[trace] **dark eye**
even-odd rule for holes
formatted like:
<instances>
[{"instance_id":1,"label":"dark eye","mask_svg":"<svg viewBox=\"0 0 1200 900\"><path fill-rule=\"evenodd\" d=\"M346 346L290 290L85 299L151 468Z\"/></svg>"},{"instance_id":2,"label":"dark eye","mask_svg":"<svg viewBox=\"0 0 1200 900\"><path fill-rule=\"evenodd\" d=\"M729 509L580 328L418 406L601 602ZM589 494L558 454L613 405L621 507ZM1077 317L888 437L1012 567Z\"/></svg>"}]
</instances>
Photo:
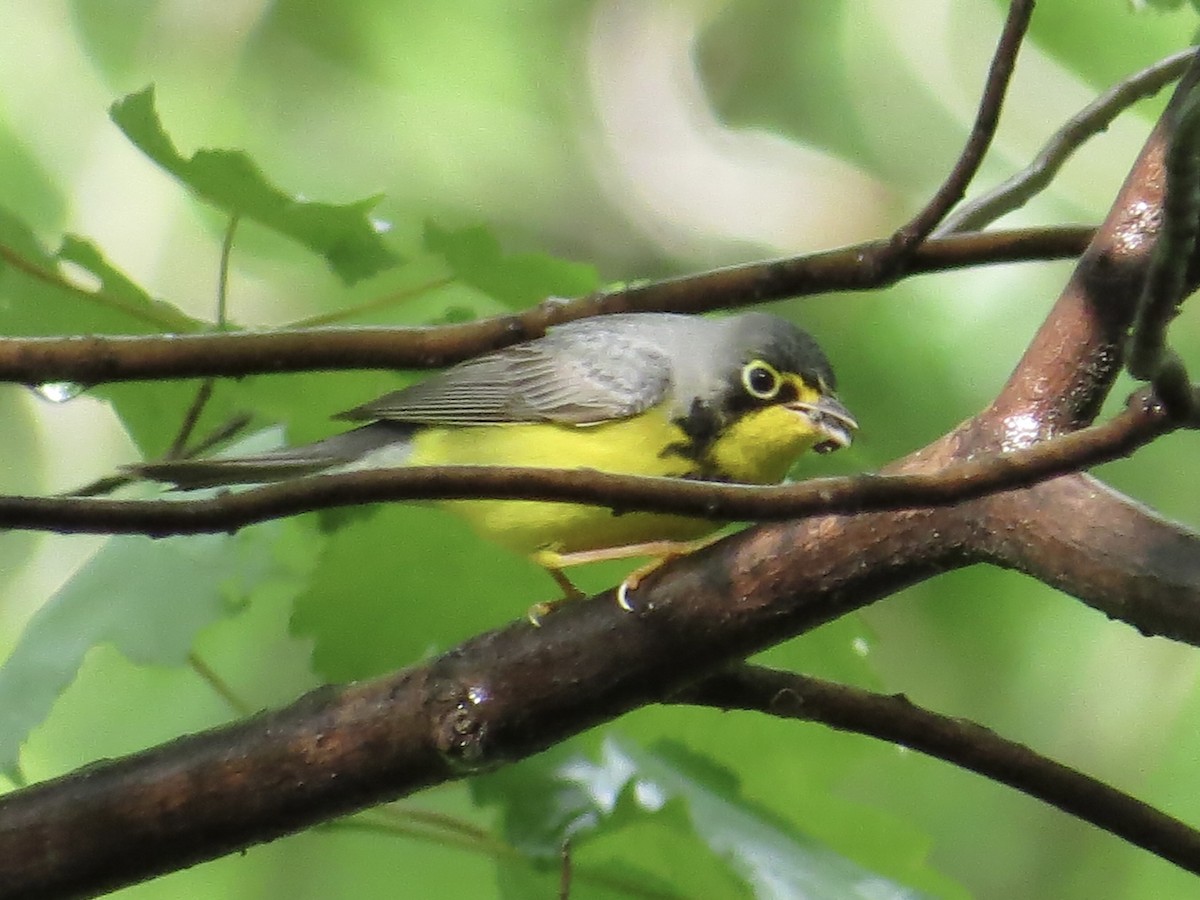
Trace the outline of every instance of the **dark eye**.
<instances>
[{"instance_id":1,"label":"dark eye","mask_svg":"<svg viewBox=\"0 0 1200 900\"><path fill-rule=\"evenodd\" d=\"M779 374L769 365L761 361L756 360L746 365L742 372L742 382L747 392L752 396L761 400L769 400L775 397L780 388L781 380Z\"/></svg>"}]
</instances>

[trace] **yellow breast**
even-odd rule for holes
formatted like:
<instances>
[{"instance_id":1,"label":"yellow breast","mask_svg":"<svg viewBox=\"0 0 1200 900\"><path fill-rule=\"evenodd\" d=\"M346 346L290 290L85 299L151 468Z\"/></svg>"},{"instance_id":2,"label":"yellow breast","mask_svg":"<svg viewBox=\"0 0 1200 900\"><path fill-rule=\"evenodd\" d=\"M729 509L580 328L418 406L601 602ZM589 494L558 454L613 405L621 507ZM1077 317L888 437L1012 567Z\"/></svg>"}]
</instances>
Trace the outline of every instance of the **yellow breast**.
<instances>
[{"instance_id":1,"label":"yellow breast","mask_svg":"<svg viewBox=\"0 0 1200 900\"><path fill-rule=\"evenodd\" d=\"M680 477L705 473L747 483L770 483L780 481L797 455L812 445L811 435L796 433L794 414L766 409L747 415L713 442L704 461L689 458L687 436L658 408L629 419L584 426L549 423L424 428L415 435L410 465L482 465L584 468L627 474ZM693 540L716 529L722 523L677 516L615 512L607 508L530 501L480 500L446 502L438 504L465 518L482 537L526 555L542 550L569 553L661 540Z\"/></svg>"}]
</instances>

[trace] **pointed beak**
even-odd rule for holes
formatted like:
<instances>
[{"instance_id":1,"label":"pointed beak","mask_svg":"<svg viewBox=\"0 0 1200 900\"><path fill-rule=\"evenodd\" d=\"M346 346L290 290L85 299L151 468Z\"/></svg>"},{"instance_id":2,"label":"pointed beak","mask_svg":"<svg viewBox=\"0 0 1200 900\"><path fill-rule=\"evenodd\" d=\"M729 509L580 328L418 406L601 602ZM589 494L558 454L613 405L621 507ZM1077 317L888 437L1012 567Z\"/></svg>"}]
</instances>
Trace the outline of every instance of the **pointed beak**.
<instances>
[{"instance_id":1,"label":"pointed beak","mask_svg":"<svg viewBox=\"0 0 1200 900\"><path fill-rule=\"evenodd\" d=\"M825 453L851 446L854 431L858 430L858 423L846 407L833 395L822 396L816 403L796 401L788 404L788 408L806 415L820 433L821 438L813 449L819 453Z\"/></svg>"}]
</instances>

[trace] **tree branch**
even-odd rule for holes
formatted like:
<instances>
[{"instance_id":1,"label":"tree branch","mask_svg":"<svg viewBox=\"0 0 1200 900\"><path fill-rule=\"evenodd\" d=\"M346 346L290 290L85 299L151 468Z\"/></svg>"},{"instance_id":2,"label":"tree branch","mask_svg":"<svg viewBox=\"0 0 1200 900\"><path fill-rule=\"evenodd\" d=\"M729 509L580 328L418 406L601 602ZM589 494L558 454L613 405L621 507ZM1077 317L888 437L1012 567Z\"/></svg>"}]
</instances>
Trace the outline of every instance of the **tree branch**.
<instances>
[{"instance_id":1,"label":"tree branch","mask_svg":"<svg viewBox=\"0 0 1200 900\"><path fill-rule=\"evenodd\" d=\"M454 465L368 470L300 478L239 492L189 500L109 500L74 496L42 497L0 496L0 528L53 531L58 533L143 534L155 537L232 531L248 525L325 508L381 502L497 498L583 503L627 511L661 512L724 521L774 521L812 515L946 506L998 492L1023 487L1124 456L1176 427L1163 409L1144 394L1135 396L1125 410L1109 422L1009 453L949 464L938 470L889 475L861 475L813 479L790 485L768 487L612 474L601 471Z\"/></svg>"},{"instance_id":2,"label":"tree branch","mask_svg":"<svg viewBox=\"0 0 1200 900\"><path fill-rule=\"evenodd\" d=\"M1188 271L1195 254L1197 233L1200 229L1200 90L1194 87L1175 111L1173 134L1166 160L1167 192L1163 209L1163 223L1150 270L1145 279L1136 319L1130 338L1128 368L1132 377L1152 381L1158 396L1180 416L1190 417L1200 404L1182 359L1167 344L1167 328L1189 292Z\"/></svg>"},{"instance_id":3,"label":"tree branch","mask_svg":"<svg viewBox=\"0 0 1200 900\"><path fill-rule=\"evenodd\" d=\"M808 676L742 664L711 675L672 698L670 702L760 712L775 716L818 722L840 730L864 734L917 750L1014 788L1193 872L1200 875L1200 832L1122 792L965 719L948 717L915 705L903 695L886 696Z\"/></svg>"},{"instance_id":4,"label":"tree branch","mask_svg":"<svg viewBox=\"0 0 1200 900\"><path fill-rule=\"evenodd\" d=\"M1164 519L1090 477L1077 475L1054 480L1027 491L988 498L980 523L987 529L980 542L986 558L995 564L1022 571L1077 598L1113 619L1127 622L1146 635L1177 635L1181 626L1191 630L1200 612L1200 537L1184 527Z\"/></svg>"},{"instance_id":5,"label":"tree branch","mask_svg":"<svg viewBox=\"0 0 1200 900\"><path fill-rule=\"evenodd\" d=\"M959 157L947 178L920 212L893 235L892 244L898 256L902 256L924 242L952 208L964 197L967 188L977 172L994 136L1003 102L1035 5L1033 0L1011 0L1004 27L995 49L973 126Z\"/></svg>"},{"instance_id":6,"label":"tree branch","mask_svg":"<svg viewBox=\"0 0 1200 900\"><path fill-rule=\"evenodd\" d=\"M1090 103L1055 132L1030 165L990 191L976 198L951 214L934 232L934 236L946 236L954 233L980 230L1006 214L1018 209L1051 184L1063 165L1084 142L1105 130L1123 112L1138 101L1154 94L1180 77L1190 64L1195 52L1193 47L1171 55L1123 80Z\"/></svg>"},{"instance_id":7,"label":"tree branch","mask_svg":"<svg viewBox=\"0 0 1200 900\"><path fill-rule=\"evenodd\" d=\"M371 682L319 689L285 708L42 783L0 798L0 880L9 898L66 896L104 891L279 836L338 815L524 757L636 707L672 695L709 671L965 561L956 547L944 541L914 557L905 549L922 544L931 529L927 513L889 513L753 529L685 558L647 579L634 596L635 614L622 612L610 593L567 604L536 627L524 621L475 638L429 663Z\"/></svg>"},{"instance_id":8,"label":"tree branch","mask_svg":"<svg viewBox=\"0 0 1200 900\"><path fill-rule=\"evenodd\" d=\"M986 264L1072 258L1084 251L1093 229L1069 227L959 236L925 243L899 268L893 265L886 273L879 261L889 250L889 241L876 241L808 256L742 265L664 281L599 292L564 303L545 303L521 313L464 324L422 328L314 328L259 332L226 332L209 334L0 338L0 380L31 384L68 380L90 385L127 380L228 376L318 370L438 367L540 335L552 325L594 315L634 311L702 312L778 299L831 292L871 290L891 284L906 276Z\"/></svg>"},{"instance_id":9,"label":"tree branch","mask_svg":"<svg viewBox=\"0 0 1200 900\"><path fill-rule=\"evenodd\" d=\"M0 799L0 880L13 896L42 896L108 889L293 831L317 821L527 755L637 706L671 697L721 667L937 573L982 560L1016 566L1048 582L1086 593L1106 590L1089 572L1063 573L1063 566L1095 564L1083 551L1039 557L1005 530L1019 531L1048 490L1076 489L1079 503L1065 508L1074 519L1111 511L1078 475L1044 485L942 508L824 516L754 528L663 567L642 581L626 614L606 595L564 606L536 629L524 622L475 638L436 660L377 681L317 691L285 709L18 791ZM1157 228L1162 199L1161 160L1166 127L1160 123L1074 276L994 405L975 418L892 468L898 474L925 474L987 454L1019 450L1088 424L1111 387ZM1126 567L1127 619L1149 616L1157 632L1200 643L1200 580L1186 565L1160 579L1155 557L1173 530L1130 507L1124 511L1122 553L1107 564ZM778 286L762 270L711 273L700 289L685 280L652 287L663 309L696 309L766 298ZM485 322L477 331L417 333L431 364L450 351L479 352L458 340L511 341L562 312L545 306L504 326ZM1196 558L1195 537L1174 530L1175 558ZM840 275L862 277L865 267L842 264ZM808 276L821 269L820 256L803 263ZM1079 539L1103 550L1094 533Z\"/></svg>"}]
</instances>

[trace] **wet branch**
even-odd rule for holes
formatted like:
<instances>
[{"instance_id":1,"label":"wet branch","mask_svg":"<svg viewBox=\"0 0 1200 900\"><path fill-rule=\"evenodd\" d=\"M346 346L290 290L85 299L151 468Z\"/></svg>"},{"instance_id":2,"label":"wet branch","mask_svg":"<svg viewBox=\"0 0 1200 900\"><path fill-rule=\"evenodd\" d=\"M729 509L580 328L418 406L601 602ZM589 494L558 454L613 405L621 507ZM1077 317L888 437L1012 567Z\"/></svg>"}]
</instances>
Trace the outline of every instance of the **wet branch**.
<instances>
[{"instance_id":1,"label":"wet branch","mask_svg":"<svg viewBox=\"0 0 1200 900\"><path fill-rule=\"evenodd\" d=\"M0 380L29 384L70 381L91 385L106 382L367 368L412 369L434 368L541 335L549 326L594 315L640 311L703 312L793 297L883 288L907 276L980 265L1075 258L1084 250L1094 231L1090 228L1064 227L954 236L925 243L899 266L892 264L886 273L881 260L890 253L890 241L882 240L806 256L737 266L668 280L599 292L567 302L548 302L520 313L465 324L418 328L310 328L201 334L0 338Z\"/></svg>"}]
</instances>

